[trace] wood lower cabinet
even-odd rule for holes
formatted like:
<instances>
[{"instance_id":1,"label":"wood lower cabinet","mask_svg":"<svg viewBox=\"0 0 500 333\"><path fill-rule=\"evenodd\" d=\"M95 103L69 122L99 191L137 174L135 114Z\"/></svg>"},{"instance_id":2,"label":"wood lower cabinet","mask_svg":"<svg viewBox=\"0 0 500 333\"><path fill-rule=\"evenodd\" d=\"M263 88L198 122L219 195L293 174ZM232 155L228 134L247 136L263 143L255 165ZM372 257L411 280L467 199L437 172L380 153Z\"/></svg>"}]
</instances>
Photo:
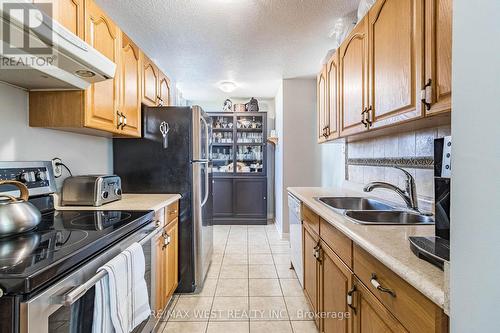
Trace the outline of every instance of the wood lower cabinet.
<instances>
[{"instance_id":1,"label":"wood lower cabinet","mask_svg":"<svg viewBox=\"0 0 500 333\"><path fill-rule=\"evenodd\" d=\"M46 13L63 26L82 39L84 36L84 0L34 0L34 4L44 4L42 9L47 8ZM51 7L45 7L45 4L51 4Z\"/></svg>"},{"instance_id":2,"label":"wood lower cabinet","mask_svg":"<svg viewBox=\"0 0 500 333\"><path fill-rule=\"evenodd\" d=\"M355 278L355 283L356 289L353 306L355 310L353 312L353 333L361 333L365 332L374 333L405 332L409 332L377 299L359 280ZM414 331L417 332L425 332L423 331Z\"/></svg>"},{"instance_id":3,"label":"wood lower cabinet","mask_svg":"<svg viewBox=\"0 0 500 333\"><path fill-rule=\"evenodd\" d=\"M322 333L348 333L422 332L443 333L448 331L448 318L440 308L368 253L355 244L346 236L303 204L302 215L302 235L304 279L304 293L311 306L313 312L317 314L316 319L317 326ZM384 289L377 288L374 279L381 285Z\"/></svg>"},{"instance_id":4,"label":"wood lower cabinet","mask_svg":"<svg viewBox=\"0 0 500 333\"><path fill-rule=\"evenodd\" d=\"M163 230L154 241L154 245L156 258L155 263L155 268L156 272L155 281L156 290L155 295L156 299L155 310L159 312L164 310L170 299L177 287L178 283L178 217L168 213L171 211L170 206L166 209L168 212L162 214L165 218L165 223L166 225Z\"/></svg>"},{"instance_id":5,"label":"wood lower cabinet","mask_svg":"<svg viewBox=\"0 0 500 333\"><path fill-rule=\"evenodd\" d=\"M347 305L347 295L351 290L353 283L353 273L340 259L334 252L325 242L321 241L321 257L319 273L319 311L328 315L323 317L320 321L320 331L326 333L346 333L351 332L352 326L352 320L344 317L353 317L352 309Z\"/></svg>"},{"instance_id":6,"label":"wood lower cabinet","mask_svg":"<svg viewBox=\"0 0 500 333\"><path fill-rule=\"evenodd\" d=\"M304 274L303 281L304 293L309 302L314 313L318 313L319 303L319 279L318 281L319 273L319 263L317 259L319 252L319 236L305 224L304 223L302 229L303 259L303 268ZM319 325L319 321L316 317L316 324Z\"/></svg>"},{"instance_id":7,"label":"wood lower cabinet","mask_svg":"<svg viewBox=\"0 0 500 333\"><path fill-rule=\"evenodd\" d=\"M368 107L367 95L368 83L368 19L365 17L359 22L343 44L340 47L340 82L340 135L344 136L358 133L367 129L366 118L366 111Z\"/></svg>"},{"instance_id":8,"label":"wood lower cabinet","mask_svg":"<svg viewBox=\"0 0 500 333\"><path fill-rule=\"evenodd\" d=\"M169 224L165 229L166 236L168 239L168 244L165 249L167 259L166 276L166 284L165 293L167 300L172 295L177 287L178 283L178 218Z\"/></svg>"},{"instance_id":9,"label":"wood lower cabinet","mask_svg":"<svg viewBox=\"0 0 500 333\"><path fill-rule=\"evenodd\" d=\"M426 83L430 83L427 88L429 108L426 108L426 114L431 115L444 112L451 111L452 74L452 0L425 0L425 77Z\"/></svg>"},{"instance_id":10,"label":"wood lower cabinet","mask_svg":"<svg viewBox=\"0 0 500 333\"><path fill-rule=\"evenodd\" d=\"M423 39L423 0L378 0L368 13L369 59L369 86L368 91L369 95L367 120L371 129L417 118L423 115L420 98L420 91L424 84L422 79Z\"/></svg>"}]
</instances>

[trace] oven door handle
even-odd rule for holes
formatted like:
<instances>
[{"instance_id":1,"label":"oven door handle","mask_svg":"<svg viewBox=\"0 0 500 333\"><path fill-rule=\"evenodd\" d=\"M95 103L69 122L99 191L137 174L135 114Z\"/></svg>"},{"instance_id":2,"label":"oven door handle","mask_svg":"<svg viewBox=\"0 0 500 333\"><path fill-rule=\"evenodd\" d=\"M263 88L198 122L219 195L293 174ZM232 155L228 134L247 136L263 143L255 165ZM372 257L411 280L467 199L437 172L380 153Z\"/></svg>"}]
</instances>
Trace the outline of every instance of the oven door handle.
<instances>
[{"instance_id":1,"label":"oven door handle","mask_svg":"<svg viewBox=\"0 0 500 333\"><path fill-rule=\"evenodd\" d=\"M79 286L74 288L67 293L60 296L54 297L54 304L61 304L68 307L75 303L79 299L84 295L93 287L103 278L107 275L107 271L100 271L86 282ZM156 228L152 231L145 237L141 240L139 242L140 245L144 245L154 237L160 232L162 231L161 224L157 220L155 223Z\"/></svg>"}]
</instances>

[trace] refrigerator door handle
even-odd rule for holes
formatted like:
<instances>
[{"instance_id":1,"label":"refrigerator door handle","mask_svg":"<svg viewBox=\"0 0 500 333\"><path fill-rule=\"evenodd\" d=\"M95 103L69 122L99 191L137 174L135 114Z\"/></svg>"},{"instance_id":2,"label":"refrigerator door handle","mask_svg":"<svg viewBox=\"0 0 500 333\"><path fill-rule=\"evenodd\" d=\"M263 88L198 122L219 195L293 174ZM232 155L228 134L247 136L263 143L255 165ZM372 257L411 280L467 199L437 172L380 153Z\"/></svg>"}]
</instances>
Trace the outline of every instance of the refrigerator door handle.
<instances>
[{"instance_id":1,"label":"refrigerator door handle","mask_svg":"<svg viewBox=\"0 0 500 333\"><path fill-rule=\"evenodd\" d=\"M206 141L205 146L206 144L206 148L205 152L207 156L206 157L208 160L210 155L209 148L209 127L207 122L203 116L202 114L201 117L200 117L204 124L205 125Z\"/></svg>"},{"instance_id":2,"label":"refrigerator door handle","mask_svg":"<svg viewBox=\"0 0 500 333\"><path fill-rule=\"evenodd\" d=\"M207 202L209 197L209 172L208 167L209 169L209 164L206 164L205 177L205 193L204 198L201 204L202 208Z\"/></svg>"},{"instance_id":3,"label":"refrigerator door handle","mask_svg":"<svg viewBox=\"0 0 500 333\"><path fill-rule=\"evenodd\" d=\"M200 118L204 124L205 130L205 148L206 148L205 152L207 161L208 161L209 161L210 155L210 150L209 152L210 147L209 140L210 140L209 135L209 126L203 115L200 115ZM209 197L209 164L208 162L206 163L205 178L205 192L204 197L201 204L202 208L207 202Z\"/></svg>"}]
</instances>

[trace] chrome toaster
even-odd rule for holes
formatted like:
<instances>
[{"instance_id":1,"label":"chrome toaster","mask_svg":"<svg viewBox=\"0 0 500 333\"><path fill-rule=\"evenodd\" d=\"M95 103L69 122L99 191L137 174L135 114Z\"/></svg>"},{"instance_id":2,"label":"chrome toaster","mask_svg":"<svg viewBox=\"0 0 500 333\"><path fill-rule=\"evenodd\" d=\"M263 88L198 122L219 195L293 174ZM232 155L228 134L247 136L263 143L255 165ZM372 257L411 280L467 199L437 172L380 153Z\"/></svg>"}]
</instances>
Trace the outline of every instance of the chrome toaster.
<instances>
[{"instance_id":1,"label":"chrome toaster","mask_svg":"<svg viewBox=\"0 0 500 333\"><path fill-rule=\"evenodd\" d=\"M122 196L121 181L120 177L113 175L87 175L83 176L75 176L66 178L63 184L61 198L61 206L93 206L97 207L114 201L120 200Z\"/></svg>"}]
</instances>

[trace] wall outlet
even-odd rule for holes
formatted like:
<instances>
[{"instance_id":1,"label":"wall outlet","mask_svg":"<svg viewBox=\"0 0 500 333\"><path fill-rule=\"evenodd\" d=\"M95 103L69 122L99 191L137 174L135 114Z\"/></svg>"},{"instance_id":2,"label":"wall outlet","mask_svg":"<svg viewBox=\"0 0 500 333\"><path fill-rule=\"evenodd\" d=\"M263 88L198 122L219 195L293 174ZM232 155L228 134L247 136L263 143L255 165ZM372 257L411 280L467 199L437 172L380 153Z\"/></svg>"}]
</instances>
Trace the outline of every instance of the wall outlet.
<instances>
[{"instance_id":1,"label":"wall outlet","mask_svg":"<svg viewBox=\"0 0 500 333\"><path fill-rule=\"evenodd\" d=\"M62 160L59 158L55 158L53 159L52 160L52 165L55 179L56 178L58 178L62 176L62 165L61 167Z\"/></svg>"}]
</instances>

